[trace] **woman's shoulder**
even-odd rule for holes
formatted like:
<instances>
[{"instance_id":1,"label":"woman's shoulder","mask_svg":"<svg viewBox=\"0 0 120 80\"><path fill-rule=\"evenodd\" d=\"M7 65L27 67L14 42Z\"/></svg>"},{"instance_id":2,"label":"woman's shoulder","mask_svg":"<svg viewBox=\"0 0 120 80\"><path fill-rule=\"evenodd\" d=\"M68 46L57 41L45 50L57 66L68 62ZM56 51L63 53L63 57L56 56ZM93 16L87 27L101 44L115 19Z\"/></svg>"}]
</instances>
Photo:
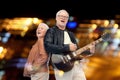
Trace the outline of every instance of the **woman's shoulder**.
<instances>
[{"instance_id":1,"label":"woman's shoulder","mask_svg":"<svg viewBox=\"0 0 120 80\"><path fill-rule=\"evenodd\" d=\"M32 46L32 48L36 46L38 43L38 39Z\"/></svg>"}]
</instances>

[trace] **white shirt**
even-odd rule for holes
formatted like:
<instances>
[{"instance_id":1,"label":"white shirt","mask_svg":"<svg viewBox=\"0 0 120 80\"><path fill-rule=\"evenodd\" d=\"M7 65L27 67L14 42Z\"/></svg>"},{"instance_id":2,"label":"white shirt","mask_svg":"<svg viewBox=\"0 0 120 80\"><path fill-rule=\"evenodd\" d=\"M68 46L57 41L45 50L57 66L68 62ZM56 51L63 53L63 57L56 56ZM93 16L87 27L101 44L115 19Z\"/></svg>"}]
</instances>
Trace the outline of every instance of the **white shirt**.
<instances>
[{"instance_id":1,"label":"white shirt","mask_svg":"<svg viewBox=\"0 0 120 80\"><path fill-rule=\"evenodd\" d=\"M72 42L67 31L64 31L64 44L68 44L72 43Z\"/></svg>"}]
</instances>

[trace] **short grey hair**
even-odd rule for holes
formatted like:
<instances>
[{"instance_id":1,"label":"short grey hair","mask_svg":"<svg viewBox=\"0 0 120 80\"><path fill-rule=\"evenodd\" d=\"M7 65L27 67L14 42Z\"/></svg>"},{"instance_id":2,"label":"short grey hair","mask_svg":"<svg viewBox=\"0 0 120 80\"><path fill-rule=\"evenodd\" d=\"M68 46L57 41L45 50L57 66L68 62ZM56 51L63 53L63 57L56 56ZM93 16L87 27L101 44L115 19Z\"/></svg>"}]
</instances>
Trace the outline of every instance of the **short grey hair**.
<instances>
[{"instance_id":1,"label":"short grey hair","mask_svg":"<svg viewBox=\"0 0 120 80\"><path fill-rule=\"evenodd\" d=\"M69 13L66 11L68 10L62 9L60 10L56 13L56 17L57 16L62 12L66 12L68 15L69 17Z\"/></svg>"}]
</instances>

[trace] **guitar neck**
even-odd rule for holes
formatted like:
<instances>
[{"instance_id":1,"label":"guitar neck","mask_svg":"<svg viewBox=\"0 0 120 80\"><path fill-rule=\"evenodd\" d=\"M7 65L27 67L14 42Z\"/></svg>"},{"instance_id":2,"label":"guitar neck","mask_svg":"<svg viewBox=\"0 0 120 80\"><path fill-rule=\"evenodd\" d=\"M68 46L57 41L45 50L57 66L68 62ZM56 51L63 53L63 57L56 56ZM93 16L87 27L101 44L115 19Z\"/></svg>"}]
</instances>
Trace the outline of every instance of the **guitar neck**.
<instances>
[{"instance_id":1,"label":"guitar neck","mask_svg":"<svg viewBox=\"0 0 120 80\"><path fill-rule=\"evenodd\" d=\"M96 44L102 41L104 39L100 38L99 39L85 46L81 48L76 51L75 50L76 55L78 55L85 51L85 50L89 49L89 46L93 44Z\"/></svg>"}]
</instances>

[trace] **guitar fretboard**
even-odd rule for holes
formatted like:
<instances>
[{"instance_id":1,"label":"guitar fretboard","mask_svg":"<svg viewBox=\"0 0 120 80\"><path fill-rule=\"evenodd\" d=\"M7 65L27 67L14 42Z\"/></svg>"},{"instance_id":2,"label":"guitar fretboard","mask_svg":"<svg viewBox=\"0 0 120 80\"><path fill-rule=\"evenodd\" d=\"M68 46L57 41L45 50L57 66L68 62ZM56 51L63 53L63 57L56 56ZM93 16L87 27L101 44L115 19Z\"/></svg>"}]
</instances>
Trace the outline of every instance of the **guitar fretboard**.
<instances>
[{"instance_id":1,"label":"guitar fretboard","mask_svg":"<svg viewBox=\"0 0 120 80\"><path fill-rule=\"evenodd\" d=\"M75 50L76 55L78 55L82 53L84 51L88 49L89 49L89 48L92 44L96 44L102 41L104 39L101 38L97 40L81 48L76 51Z\"/></svg>"}]
</instances>

